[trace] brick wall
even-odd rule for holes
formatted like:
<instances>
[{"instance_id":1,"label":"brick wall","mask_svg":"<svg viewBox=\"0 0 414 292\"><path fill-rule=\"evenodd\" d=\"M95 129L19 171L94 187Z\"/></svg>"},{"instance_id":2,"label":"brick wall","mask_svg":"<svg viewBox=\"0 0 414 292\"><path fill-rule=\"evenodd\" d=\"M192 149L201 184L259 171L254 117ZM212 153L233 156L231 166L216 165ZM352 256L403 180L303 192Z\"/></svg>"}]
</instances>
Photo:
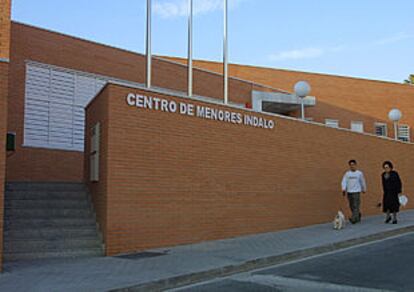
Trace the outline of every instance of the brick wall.
<instances>
[{"instance_id":1,"label":"brick wall","mask_svg":"<svg viewBox=\"0 0 414 292\"><path fill-rule=\"evenodd\" d=\"M145 82L145 57L142 55L98 44L68 36L21 24L12 23L12 44L10 70L10 99L8 107L11 114L8 118L9 131L16 132L17 152L7 160L7 181L49 181L80 181L83 177L83 157L82 153L56 150L23 147L25 76L25 61L30 60L39 62L117 78L141 83ZM185 92L187 87L187 69L184 65L153 59L153 85ZM222 98L222 79L219 75L205 72L198 70L194 70L194 94L218 98ZM254 85L250 82L245 82L237 80L229 80L230 101L237 102L244 102L250 99L251 91Z\"/></svg>"},{"instance_id":2,"label":"brick wall","mask_svg":"<svg viewBox=\"0 0 414 292\"><path fill-rule=\"evenodd\" d=\"M3 251L3 235L4 201L4 189L6 160L5 145L5 141L7 129L7 108L8 86L9 65L8 61L10 44L10 10L11 4L10 0L0 0L0 271L2 271Z\"/></svg>"},{"instance_id":3,"label":"brick wall","mask_svg":"<svg viewBox=\"0 0 414 292\"><path fill-rule=\"evenodd\" d=\"M165 246L225 238L248 234L273 231L330 221L340 207L347 210L346 203L340 194L340 181L350 158L356 159L367 177L368 193L362 197L362 213L366 215L377 214L376 204L381 198L380 178L382 161L389 159L393 161L403 180L405 193L414 192L414 183L410 178L414 170L414 165L406 158L414 156L414 148L409 144L399 142L274 116L262 115L232 108L231 111L273 119L277 123L274 129L262 129L170 113L131 107L126 104L126 97L129 92L158 97L179 102L183 99L138 89L127 88L116 85L108 85L87 110L87 134L93 124L99 121L105 130L101 142L106 159L101 166L101 178L99 183L90 184L98 213L107 215L104 230L107 255ZM185 99L189 103L223 109L230 109L223 106Z\"/></svg>"},{"instance_id":4,"label":"brick wall","mask_svg":"<svg viewBox=\"0 0 414 292\"><path fill-rule=\"evenodd\" d=\"M5 59L9 59L10 43L10 23L11 5L11 1L9 0L0 0L0 58Z\"/></svg>"},{"instance_id":5,"label":"brick wall","mask_svg":"<svg viewBox=\"0 0 414 292\"><path fill-rule=\"evenodd\" d=\"M5 148L6 140L5 142L7 127L7 105L8 83L8 68L9 66L7 62L0 62L0 270L1 272L2 262L3 240L3 228L4 206L4 185L5 179L6 157Z\"/></svg>"},{"instance_id":6,"label":"brick wall","mask_svg":"<svg viewBox=\"0 0 414 292\"><path fill-rule=\"evenodd\" d=\"M83 177L83 162L82 153L56 150L22 147L23 141L25 61L30 60L142 83L145 81L145 57L141 55L17 23L12 23L12 44L10 70L10 97L7 110L12 114L8 116L8 131L16 132L17 152L7 159L7 181L25 180L80 181ZM392 106L403 109L403 121L413 126L414 106L412 102L414 88L404 85L331 76L252 67L231 65L230 70L231 75L289 91L297 80L306 79L312 83L312 94L317 96L317 107L307 110L307 116L314 117L316 121L322 121L326 118L340 119L341 127L349 127L351 120L363 120L366 132L374 132L374 122L387 122L387 112ZM153 65L153 85L186 92L187 71L186 67L154 58ZM200 70L194 70L194 94L222 99L223 89L221 76ZM229 86L230 101L242 103L250 102L252 89L270 91L274 89L231 78ZM196 62L197 65L221 73L221 64L208 62ZM393 136L392 125L388 124L389 136ZM177 60L184 63L186 60Z\"/></svg>"},{"instance_id":7,"label":"brick wall","mask_svg":"<svg viewBox=\"0 0 414 292\"><path fill-rule=\"evenodd\" d=\"M229 64L229 75L235 77L292 92L294 84L301 79L309 82L312 88L311 94L317 97L317 104L314 108L307 110L307 116L313 117L315 121L324 122L326 118L339 119L341 127L350 128L351 121L364 121L365 132L374 133L374 122L383 122L388 123L388 137L394 137L393 126L388 119L388 112L395 107L401 109L403 116L401 122L411 125L411 136L413 141L414 115L414 87L406 84L363 79L330 75L276 69L234 64ZM193 65L214 72L222 72L222 63L198 60ZM171 60L184 63L186 59L163 57Z\"/></svg>"},{"instance_id":8,"label":"brick wall","mask_svg":"<svg viewBox=\"0 0 414 292\"><path fill-rule=\"evenodd\" d=\"M108 124L109 120L108 91L103 91L99 96L99 98L95 98L88 107L86 119L86 124L92 127L86 127L85 138L87 142L85 146L84 165L85 166L84 173L85 178L84 179L88 184L89 189L92 195L92 200L98 223L103 236L104 241L106 241L107 219L108 206L107 202L108 186L108 178L109 172L107 171L108 167ZM91 182L89 181L90 173L90 166L89 162L91 149L91 143L89 143L91 138L91 128L99 122L100 124L100 150L99 161L100 183Z\"/></svg>"}]
</instances>

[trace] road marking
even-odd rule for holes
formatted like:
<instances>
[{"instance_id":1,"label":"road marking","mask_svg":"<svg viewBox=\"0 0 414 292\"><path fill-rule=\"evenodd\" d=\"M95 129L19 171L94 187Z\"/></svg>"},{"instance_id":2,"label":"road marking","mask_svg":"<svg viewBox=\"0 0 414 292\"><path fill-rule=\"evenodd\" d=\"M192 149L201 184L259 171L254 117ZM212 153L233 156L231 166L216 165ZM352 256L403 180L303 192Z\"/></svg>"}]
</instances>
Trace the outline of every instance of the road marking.
<instances>
[{"instance_id":1,"label":"road marking","mask_svg":"<svg viewBox=\"0 0 414 292\"><path fill-rule=\"evenodd\" d=\"M315 281L292 278L278 276L268 275L253 275L243 280L241 278L237 281L244 282L249 282L255 284L262 285L279 288L286 289L286 291L348 291L369 292L388 291L390 290L377 289L361 287L345 285L334 284L326 282L319 282ZM289 290L290 287L293 290Z\"/></svg>"},{"instance_id":2,"label":"road marking","mask_svg":"<svg viewBox=\"0 0 414 292\"><path fill-rule=\"evenodd\" d=\"M305 284L307 285L294 287L298 288L303 287L302 291L306 291L305 287L309 287L313 292L317 288L317 292L328 291L359 291L364 292L387 291L391 290L380 290L376 289L341 285L324 282L317 282L309 280L306 280L269 275L254 274L258 272L306 261L346 251L395 239L407 236L414 235L414 232L407 232L409 233L400 234L385 238L355 245L307 257L279 264L272 265L265 267L235 274L223 277L219 277L206 281L196 283L186 286L169 290L170 291L183 291L190 288L197 287L217 282L228 279L244 282L250 282L265 285L267 280L272 285L282 285L284 283L288 283L291 285L300 285ZM254 281L248 279L256 279ZM290 287L282 287L286 289ZM314 285L320 285L317 287ZM297 291L296 289L291 291Z\"/></svg>"},{"instance_id":3,"label":"road marking","mask_svg":"<svg viewBox=\"0 0 414 292\"><path fill-rule=\"evenodd\" d=\"M385 238L367 242L347 247L341 248L339 248L335 250L322 253L294 260L278 264L273 265L258 269L252 270L245 273L253 273L262 271L277 267L280 267L288 265L302 262L314 259L325 256L331 255L342 252L362 247L379 243L390 240L396 239L402 237L413 235L414 235L414 232L407 232L409 233L400 234Z\"/></svg>"}]
</instances>

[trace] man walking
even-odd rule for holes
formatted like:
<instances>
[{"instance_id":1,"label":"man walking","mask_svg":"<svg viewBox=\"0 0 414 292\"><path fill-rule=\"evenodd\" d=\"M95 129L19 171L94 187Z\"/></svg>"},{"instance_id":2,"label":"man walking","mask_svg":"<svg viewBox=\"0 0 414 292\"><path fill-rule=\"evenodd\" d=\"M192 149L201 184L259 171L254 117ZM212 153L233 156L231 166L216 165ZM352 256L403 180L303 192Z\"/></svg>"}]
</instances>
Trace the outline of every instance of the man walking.
<instances>
[{"instance_id":1,"label":"man walking","mask_svg":"<svg viewBox=\"0 0 414 292\"><path fill-rule=\"evenodd\" d=\"M342 181L342 188L343 196L347 195L349 203L350 208L352 212L352 216L349 221L353 224L361 221L360 204L360 194L366 192L366 184L364 176L362 172L357 169L357 164L356 160L351 160L347 163L349 164L349 169L344 175Z\"/></svg>"}]
</instances>

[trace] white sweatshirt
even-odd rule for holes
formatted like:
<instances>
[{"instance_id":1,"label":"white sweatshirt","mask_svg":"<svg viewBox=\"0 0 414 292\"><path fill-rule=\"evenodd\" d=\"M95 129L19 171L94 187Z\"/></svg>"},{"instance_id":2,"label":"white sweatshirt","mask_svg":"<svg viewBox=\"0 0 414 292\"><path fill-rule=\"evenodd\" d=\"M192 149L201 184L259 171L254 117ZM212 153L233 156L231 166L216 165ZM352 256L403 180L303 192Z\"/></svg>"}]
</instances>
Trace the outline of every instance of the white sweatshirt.
<instances>
[{"instance_id":1,"label":"white sweatshirt","mask_svg":"<svg viewBox=\"0 0 414 292\"><path fill-rule=\"evenodd\" d=\"M342 181L342 191L347 191L345 192L351 193L366 192L366 184L364 176L362 172L358 170L354 171L348 170L344 175Z\"/></svg>"}]
</instances>

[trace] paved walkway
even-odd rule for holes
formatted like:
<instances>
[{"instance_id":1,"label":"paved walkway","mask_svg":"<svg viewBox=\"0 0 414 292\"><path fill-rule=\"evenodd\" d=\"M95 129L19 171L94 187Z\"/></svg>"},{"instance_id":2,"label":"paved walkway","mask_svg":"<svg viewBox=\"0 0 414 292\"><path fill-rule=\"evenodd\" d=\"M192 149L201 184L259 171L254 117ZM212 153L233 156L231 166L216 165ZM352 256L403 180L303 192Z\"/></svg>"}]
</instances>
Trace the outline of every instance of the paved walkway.
<instances>
[{"instance_id":1,"label":"paved walkway","mask_svg":"<svg viewBox=\"0 0 414 292\"><path fill-rule=\"evenodd\" d=\"M362 224L350 225L340 231L332 230L332 224L324 224L278 232L247 236L231 239L153 250L135 256L125 257L108 257L81 259L54 260L6 264L4 273L0 275L0 291L107 291L133 287L127 291L158 289L209 279L219 276L261 267L303 257L392 236L403 233L414 231L414 210L400 212L398 225L383 224L383 216L376 216L364 218Z\"/></svg>"}]
</instances>

